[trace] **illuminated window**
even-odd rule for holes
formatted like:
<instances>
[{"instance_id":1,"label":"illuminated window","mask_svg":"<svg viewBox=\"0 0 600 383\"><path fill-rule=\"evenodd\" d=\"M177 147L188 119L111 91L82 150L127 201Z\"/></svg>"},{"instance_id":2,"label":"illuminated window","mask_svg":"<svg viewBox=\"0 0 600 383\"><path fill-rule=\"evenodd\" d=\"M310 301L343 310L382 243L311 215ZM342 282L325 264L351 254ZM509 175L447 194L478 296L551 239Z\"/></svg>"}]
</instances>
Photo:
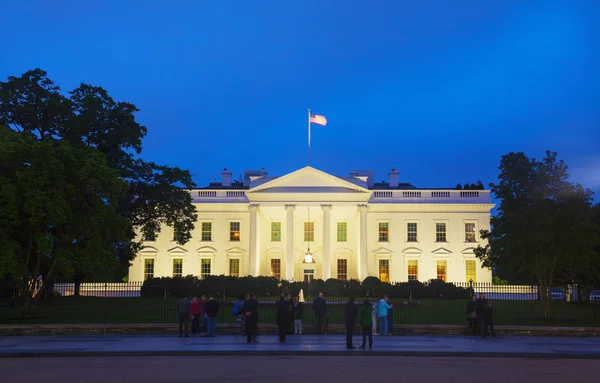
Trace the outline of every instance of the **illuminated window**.
<instances>
[{"instance_id":1,"label":"illuminated window","mask_svg":"<svg viewBox=\"0 0 600 383\"><path fill-rule=\"evenodd\" d=\"M408 263L408 280L413 280L418 281L418 260L409 260Z\"/></svg>"},{"instance_id":2,"label":"illuminated window","mask_svg":"<svg viewBox=\"0 0 600 383\"><path fill-rule=\"evenodd\" d=\"M230 259L229 264L229 275L233 277L239 277L240 273L240 260L238 259Z\"/></svg>"},{"instance_id":3,"label":"illuminated window","mask_svg":"<svg viewBox=\"0 0 600 383\"><path fill-rule=\"evenodd\" d=\"M465 223L465 242L476 242L476 238L475 223Z\"/></svg>"},{"instance_id":4,"label":"illuminated window","mask_svg":"<svg viewBox=\"0 0 600 383\"><path fill-rule=\"evenodd\" d=\"M276 242L282 241L281 240L281 223L279 222L272 222L271 225L271 241Z\"/></svg>"},{"instance_id":5,"label":"illuminated window","mask_svg":"<svg viewBox=\"0 0 600 383\"><path fill-rule=\"evenodd\" d=\"M144 280L150 279L154 277L154 259L149 258L144 260Z\"/></svg>"},{"instance_id":6,"label":"illuminated window","mask_svg":"<svg viewBox=\"0 0 600 383\"><path fill-rule=\"evenodd\" d=\"M437 267L437 279L445 282L446 281L447 271L447 262L444 260L438 260L436 265Z\"/></svg>"},{"instance_id":7,"label":"illuminated window","mask_svg":"<svg viewBox=\"0 0 600 383\"><path fill-rule=\"evenodd\" d=\"M200 274L201 279L203 279L210 275L211 275L211 259L202 259L201 262L201 276Z\"/></svg>"},{"instance_id":8,"label":"illuminated window","mask_svg":"<svg viewBox=\"0 0 600 383\"><path fill-rule=\"evenodd\" d=\"M314 242L314 222L305 222L304 225L304 241L307 242Z\"/></svg>"},{"instance_id":9,"label":"illuminated window","mask_svg":"<svg viewBox=\"0 0 600 383\"><path fill-rule=\"evenodd\" d=\"M240 241L240 222L230 222L230 241Z\"/></svg>"},{"instance_id":10,"label":"illuminated window","mask_svg":"<svg viewBox=\"0 0 600 383\"><path fill-rule=\"evenodd\" d=\"M305 283L308 283L313 281L314 279L314 269L305 269L304 271L303 278Z\"/></svg>"},{"instance_id":11,"label":"illuminated window","mask_svg":"<svg viewBox=\"0 0 600 383\"><path fill-rule=\"evenodd\" d=\"M379 242L388 242L389 240L389 224L386 222L380 222L378 225L378 234Z\"/></svg>"},{"instance_id":12,"label":"illuminated window","mask_svg":"<svg viewBox=\"0 0 600 383\"><path fill-rule=\"evenodd\" d=\"M347 260L345 259L338 259L337 262L337 279L340 280L347 280Z\"/></svg>"},{"instance_id":13,"label":"illuminated window","mask_svg":"<svg viewBox=\"0 0 600 383\"><path fill-rule=\"evenodd\" d=\"M201 240L204 241L212 241L212 223L210 222L202 222L202 227L201 225L202 230L201 235Z\"/></svg>"},{"instance_id":14,"label":"illuminated window","mask_svg":"<svg viewBox=\"0 0 600 383\"><path fill-rule=\"evenodd\" d=\"M272 276L279 280L281 279L281 260L279 259L271 259L271 276Z\"/></svg>"},{"instance_id":15,"label":"illuminated window","mask_svg":"<svg viewBox=\"0 0 600 383\"><path fill-rule=\"evenodd\" d=\"M436 223L436 242L446 242L447 238L446 237L446 223Z\"/></svg>"},{"instance_id":16,"label":"illuminated window","mask_svg":"<svg viewBox=\"0 0 600 383\"><path fill-rule=\"evenodd\" d=\"M468 283L471 281L475 283L477 281L476 274L476 260L466 260L466 282Z\"/></svg>"},{"instance_id":17,"label":"illuminated window","mask_svg":"<svg viewBox=\"0 0 600 383\"><path fill-rule=\"evenodd\" d=\"M182 277L183 275L183 260L181 259L173 259L173 277Z\"/></svg>"},{"instance_id":18,"label":"illuminated window","mask_svg":"<svg viewBox=\"0 0 600 383\"><path fill-rule=\"evenodd\" d=\"M379 260L379 278L381 282L389 282L389 260Z\"/></svg>"},{"instance_id":19,"label":"illuminated window","mask_svg":"<svg viewBox=\"0 0 600 383\"><path fill-rule=\"evenodd\" d=\"M407 242L417 242L417 223L407 223Z\"/></svg>"},{"instance_id":20,"label":"illuminated window","mask_svg":"<svg viewBox=\"0 0 600 383\"><path fill-rule=\"evenodd\" d=\"M347 223L345 222L338 222L337 225L337 241L340 242L346 242L347 240Z\"/></svg>"}]
</instances>

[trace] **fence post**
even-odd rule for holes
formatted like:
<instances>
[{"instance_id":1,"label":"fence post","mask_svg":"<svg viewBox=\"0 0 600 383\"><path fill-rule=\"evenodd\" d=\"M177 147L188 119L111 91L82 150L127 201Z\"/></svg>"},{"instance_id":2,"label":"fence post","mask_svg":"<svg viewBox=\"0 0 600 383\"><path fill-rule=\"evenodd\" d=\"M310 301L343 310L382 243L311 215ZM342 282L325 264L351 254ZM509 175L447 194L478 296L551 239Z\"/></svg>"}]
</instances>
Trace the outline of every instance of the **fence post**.
<instances>
[{"instance_id":1,"label":"fence post","mask_svg":"<svg viewBox=\"0 0 600 383\"><path fill-rule=\"evenodd\" d=\"M107 324L107 305L108 301L107 296L107 284L105 281L104 288L104 311L103 315L104 319L102 323ZM106 333L106 328L105 331Z\"/></svg>"}]
</instances>

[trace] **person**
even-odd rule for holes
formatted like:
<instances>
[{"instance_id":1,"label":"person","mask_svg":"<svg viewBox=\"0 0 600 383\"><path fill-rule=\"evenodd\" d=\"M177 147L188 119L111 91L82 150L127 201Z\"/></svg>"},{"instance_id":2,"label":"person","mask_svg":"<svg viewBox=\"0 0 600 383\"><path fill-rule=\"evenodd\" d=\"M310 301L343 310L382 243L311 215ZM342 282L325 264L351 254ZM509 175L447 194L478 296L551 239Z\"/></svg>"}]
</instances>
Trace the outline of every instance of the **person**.
<instances>
[{"instance_id":1,"label":"person","mask_svg":"<svg viewBox=\"0 0 600 383\"><path fill-rule=\"evenodd\" d=\"M201 334L202 335L206 335L207 333L207 322L206 309L206 305L208 298L206 294L201 295L200 304L200 317L202 325Z\"/></svg>"},{"instance_id":2,"label":"person","mask_svg":"<svg viewBox=\"0 0 600 383\"><path fill-rule=\"evenodd\" d=\"M377 302L373 302L372 305L371 318L372 316L372 334L377 334Z\"/></svg>"},{"instance_id":3,"label":"person","mask_svg":"<svg viewBox=\"0 0 600 383\"><path fill-rule=\"evenodd\" d=\"M483 310L487 302L487 300L485 297L484 293L480 293L478 300L477 298L476 317L477 329L477 333L480 333L483 326Z\"/></svg>"},{"instance_id":4,"label":"person","mask_svg":"<svg viewBox=\"0 0 600 383\"><path fill-rule=\"evenodd\" d=\"M286 334L290 335L294 333L294 303L290 294L286 294L286 301L288 302L289 312L288 319L289 317L288 333Z\"/></svg>"},{"instance_id":5,"label":"person","mask_svg":"<svg viewBox=\"0 0 600 383\"><path fill-rule=\"evenodd\" d=\"M352 295L344 306L344 321L346 329L346 349L355 349L352 342L352 338L355 326L356 326L356 318L358 314L358 309L355 303L355 299Z\"/></svg>"},{"instance_id":6,"label":"person","mask_svg":"<svg viewBox=\"0 0 600 383\"><path fill-rule=\"evenodd\" d=\"M179 317L179 335L180 339L184 334L186 339L189 337L188 331L190 315L190 311L191 303L186 296L182 298L182 299L178 301L177 306L178 313Z\"/></svg>"},{"instance_id":7,"label":"person","mask_svg":"<svg viewBox=\"0 0 600 383\"><path fill-rule=\"evenodd\" d=\"M303 312L303 304L299 301L299 297L295 295L294 300L293 307L294 329L294 335L301 335L303 330L303 318L302 320Z\"/></svg>"},{"instance_id":8,"label":"person","mask_svg":"<svg viewBox=\"0 0 600 383\"><path fill-rule=\"evenodd\" d=\"M359 311L359 322L361 326L362 332L362 343L359 349L365 349L367 335L369 342L369 349L372 349L373 343L373 339L372 337L373 333L372 328L373 320L372 313L373 309L371 303L368 299L365 299L362 306Z\"/></svg>"},{"instance_id":9,"label":"person","mask_svg":"<svg viewBox=\"0 0 600 383\"><path fill-rule=\"evenodd\" d=\"M238 339L240 335L245 333L245 315L242 310L246 300L249 299L248 295L245 296L241 294L235 302L232 310L232 314L236 321L236 333L235 338Z\"/></svg>"},{"instance_id":10,"label":"person","mask_svg":"<svg viewBox=\"0 0 600 383\"><path fill-rule=\"evenodd\" d=\"M216 320L219 309L219 303L214 297L210 297L205 307L205 313L207 325L206 337L214 337L216 329Z\"/></svg>"},{"instance_id":11,"label":"person","mask_svg":"<svg viewBox=\"0 0 600 383\"><path fill-rule=\"evenodd\" d=\"M250 344L251 342L258 343L256 339L257 328L258 318L258 302L253 294L248 294L249 298L245 302L242 311L245 315L246 334L247 338L247 343Z\"/></svg>"},{"instance_id":12,"label":"person","mask_svg":"<svg viewBox=\"0 0 600 383\"><path fill-rule=\"evenodd\" d=\"M316 319L316 326L315 330L316 334L323 334L323 328L325 320L325 316L327 315L327 304L323 297L323 293L322 292L318 294L318 296L313 303L313 309Z\"/></svg>"},{"instance_id":13,"label":"person","mask_svg":"<svg viewBox=\"0 0 600 383\"><path fill-rule=\"evenodd\" d=\"M477 321L476 317L477 301L477 296L474 294L468 302L466 306L466 312L469 329L472 333L474 336L477 332Z\"/></svg>"},{"instance_id":14,"label":"person","mask_svg":"<svg viewBox=\"0 0 600 383\"><path fill-rule=\"evenodd\" d=\"M199 302L197 297L193 297L191 302L190 311L192 322L191 331L192 335L196 335L200 334L200 302Z\"/></svg>"},{"instance_id":15,"label":"person","mask_svg":"<svg viewBox=\"0 0 600 383\"><path fill-rule=\"evenodd\" d=\"M290 302L286 301L286 295L282 294L280 296L280 300L276 302L276 324L279 329L279 343L285 343L289 327L291 311Z\"/></svg>"},{"instance_id":16,"label":"person","mask_svg":"<svg viewBox=\"0 0 600 383\"><path fill-rule=\"evenodd\" d=\"M388 310L394 307L388 303L389 298L387 294L379 301L378 306L377 316L378 316L380 332L378 333L381 335L392 335L387 331L389 330L388 321Z\"/></svg>"},{"instance_id":17,"label":"person","mask_svg":"<svg viewBox=\"0 0 600 383\"><path fill-rule=\"evenodd\" d=\"M482 337L484 339L487 337L488 333L491 333L492 337L495 338L496 334L494 330L493 319L493 310L491 302L486 300L485 306L482 311L483 326Z\"/></svg>"}]
</instances>

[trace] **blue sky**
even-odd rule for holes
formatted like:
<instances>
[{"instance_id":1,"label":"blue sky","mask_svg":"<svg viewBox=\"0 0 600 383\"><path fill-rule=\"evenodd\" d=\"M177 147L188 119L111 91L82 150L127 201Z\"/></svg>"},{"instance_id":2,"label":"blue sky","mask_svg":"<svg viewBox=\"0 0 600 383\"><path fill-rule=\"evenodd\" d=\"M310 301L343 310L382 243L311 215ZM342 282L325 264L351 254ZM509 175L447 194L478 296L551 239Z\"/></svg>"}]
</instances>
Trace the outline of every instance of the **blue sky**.
<instances>
[{"instance_id":1,"label":"blue sky","mask_svg":"<svg viewBox=\"0 0 600 383\"><path fill-rule=\"evenodd\" d=\"M531 156L542 156L546 148L558 152L571 168L574 179L600 193L600 2L592 0L534 1L460 1L256 0L180 1L138 0L116 1L21 0L0 2L0 79L40 66L66 91L84 82L105 87L114 99L131 102L141 108L138 118L149 130L142 153L145 159L190 169L200 187L219 176L225 166L237 176L245 169L264 168L271 174L280 175L307 165L307 107L329 119L327 127L312 126L312 166L337 175L347 175L351 169L375 169L376 181L385 180L391 167L399 168L401 181L410 181L421 187L443 187L480 180L487 184L495 180L500 156L511 151L524 151Z\"/></svg>"}]
</instances>

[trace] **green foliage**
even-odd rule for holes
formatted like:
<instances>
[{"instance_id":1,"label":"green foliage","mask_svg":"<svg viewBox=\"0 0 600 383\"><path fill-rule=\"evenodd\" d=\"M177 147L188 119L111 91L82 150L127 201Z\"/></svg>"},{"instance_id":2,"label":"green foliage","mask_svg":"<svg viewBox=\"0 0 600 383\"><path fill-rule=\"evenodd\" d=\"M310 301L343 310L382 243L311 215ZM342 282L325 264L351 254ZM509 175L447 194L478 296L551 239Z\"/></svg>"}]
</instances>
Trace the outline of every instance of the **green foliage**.
<instances>
[{"instance_id":1,"label":"green foliage","mask_svg":"<svg viewBox=\"0 0 600 383\"><path fill-rule=\"evenodd\" d=\"M114 101L102 87L84 84L64 95L42 69L35 69L0 83L0 124L4 125L0 150L2 154L0 166L4 169L0 205L0 229L4 234L2 251L9 255L0 259L0 272L22 282L39 272L47 281L53 274L65 279L92 279L96 275L108 275L118 269L125 272L141 243L136 240L136 231L151 236L159 233L161 225L174 226L179 244L189 241L197 216L188 190L194 186L189 171L144 161L138 157L147 129L136 121L135 114L138 110L133 104ZM62 251L65 243L70 243L69 256L51 257L58 250ZM28 256L33 251L43 256L31 266Z\"/></svg>"},{"instance_id":2,"label":"green foliage","mask_svg":"<svg viewBox=\"0 0 600 383\"><path fill-rule=\"evenodd\" d=\"M495 285L509 285L509 282L506 280L500 279L499 277L495 276L492 279L492 284Z\"/></svg>"},{"instance_id":3,"label":"green foliage","mask_svg":"<svg viewBox=\"0 0 600 383\"><path fill-rule=\"evenodd\" d=\"M541 160L529 158L523 153L509 153L501 158L499 182L491 185L491 190L501 202L496 216L491 218L491 231L482 231L481 238L490 242L484 247L479 246L474 253L483 261L484 266L493 267L513 275L518 279L529 279L540 285L547 315L549 304L548 292L552 286L571 283L598 273L600 258L594 248L599 243L598 224L593 221L592 208L592 192L578 184L574 184L568 181L567 167L563 161L558 161L556 153L546 152L546 156Z\"/></svg>"}]
</instances>

